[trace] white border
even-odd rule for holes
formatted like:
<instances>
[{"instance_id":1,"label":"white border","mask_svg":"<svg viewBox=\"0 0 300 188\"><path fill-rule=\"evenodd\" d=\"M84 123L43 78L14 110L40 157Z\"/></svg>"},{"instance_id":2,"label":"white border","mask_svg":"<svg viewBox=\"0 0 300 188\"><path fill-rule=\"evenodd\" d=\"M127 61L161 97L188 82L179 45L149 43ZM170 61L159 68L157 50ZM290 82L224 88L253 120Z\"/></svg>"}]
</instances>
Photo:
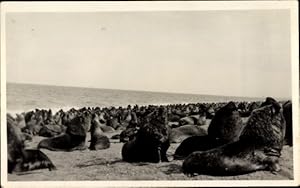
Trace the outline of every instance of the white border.
<instances>
[{"instance_id":1,"label":"white border","mask_svg":"<svg viewBox=\"0 0 300 188\"><path fill-rule=\"evenodd\" d=\"M2 186L7 187L71 187L124 187L135 187L148 186L160 187L164 186L173 187L186 186L190 187L203 186L267 186L299 185L299 151L300 136L299 123L299 65L298 10L297 1L232 1L228 2L224 1L199 2L193 1L185 2L181 1L139 2L133 2L50 2L5 2L1 3L1 126L1 178ZM6 130L6 114L6 71L5 24L5 15L9 12L87 12L110 11L179 11L212 10L250 10L252 9L260 10L273 9L286 9L290 10L291 16L291 51L292 73L292 89L293 111L294 145L294 180L287 180L283 181L277 180L262 180L258 181L250 180L231 180L213 181L195 180L191 181L187 180L183 181L34 181L29 181L7 182L7 152Z\"/></svg>"}]
</instances>

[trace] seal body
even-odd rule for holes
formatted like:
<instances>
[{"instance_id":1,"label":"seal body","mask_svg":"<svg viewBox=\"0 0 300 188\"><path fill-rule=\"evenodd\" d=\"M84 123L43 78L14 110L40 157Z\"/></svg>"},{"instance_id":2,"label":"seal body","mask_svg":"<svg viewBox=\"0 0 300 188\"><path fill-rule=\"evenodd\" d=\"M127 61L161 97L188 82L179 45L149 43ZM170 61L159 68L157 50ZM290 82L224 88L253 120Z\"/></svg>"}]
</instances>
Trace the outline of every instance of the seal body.
<instances>
[{"instance_id":1,"label":"seal body","mask_svg":"<svg viewBox=\"0 0 300 188\"><path fill-rule=\"evenodd\" d=\"M217 140L206 135L207 136L192 136L185 139L176 149L174 155L174 159L177 160L181 160L183 159L192 153L196 151L204 151L212 149L222 145L222 143Z\"/></svg>"},{"instance_id":2,"label":"seal body","mask_svg":"<svg viewBox=\"0 0 300 188\"><path fill-rule=\"evenodd\" d=\"M224 176L245 174L251 172L262 170L269 170L276 171L278 167L277 167L276 163L278 158L266 155L263 147L256 147L246 142L239 141L206 151L198 151L194 152L187 157L184 161L182 167L183 173L189 176L192 176L196 174L202 174L218 176Z\"/></svg>"},{"instance_id":3,"label":"seal body","mask_svg":"<svg viewBox=\"0 0 300 188\"><path fill-rule=\"evenodd\" d=\"M285 140L285 144L290 145L288 146L293 146L293 132L292 115L292 103L291 101L287 101L287 102L283 104L283 114L286 121L286 127Z\"/></svg>"},{"instance_id":4,"label":"seal body","mask_svg":"<svg viewBox=\"0 0 300 188\"><path fill-rule=\"evenodd\" d=\"M44 153L39 150L33 150L25 149L24 146L24 140L22 140L22 138L20 128L16 127L16 123L11 117L7 117L7 133L8 149L7 153L8 159L8 173L19 172L28 171L38 169L42 169L47 168L50 170L55 170L56 168L52 162Z\"/></svg>"},{"instance_id":5,"label":"seal body","mask_svg":"<svg viewBox=\"0 0 300 188\"><path fill-rule=\"evenodd\" d=\"M42 140L38 145L38 148L43 148L48 149L54 151L65 151L82 150L86 149L85 142L86 138L86 134L87 128L86 121L83 116L78 116L73 119L72 119L68 125L66 132L58 136L51 138Z\"/></svg>"},{"instance_id":6,"label":"seal body","mask_svg":"<svg viewBox=\"0 0 300 188\"><path fill-rule=\"evenodd\" d=\"M278 160L281 154L285 132L285 122L280 105L275 100L271 100L267 98L260 108L253 110L250 117L247 122L245 127L241 133L239 140L207 151L199 151L191 153L184 161L182 167L183 172L188 175L200 174L221 175L235 175L247 173L259 170L279 171L280 167L278 163Z\"/></svg>"},{"instance_id":7,"label":"seal body","mask_svg":"<svg viewBox=\"0 0 300 188\"><path fill-rule=\"evenodd\" d=\"M38 145L38 148L42 148L47 149L53 151L66 151L81 150L85 149L85 141L86 137L84 136L73 135L69 133L64 133L64 134L51 138L42 140Z\"/></svg>"},{"instance_id":8,"label":"seal body","mask_svg":"<svg viewBox=\"0 0 300 188\"><path fill-rule=\"evenodd\" d=\"M219 140L225 144L226 143L238 140L240 134L243 129L244 125L241 118L235 103L231 102L229 102L224 106L217 111L210 124L208 128L208 135L211 137Z\"/></svg>"},{"instance_id":9,"label":"seal body","mask_svg":"<svg viewBox=\"0 0 300 188\"><path fill-rule=\"evenodd\" d=\"M157 163L161 161L168 162L168 157L167 159L166 153L170 145L169 138L169 129L167 123L166 116L163 116L162 113L157 114L155 112L152 113L149 121L140 127L135 137L124 144L122 148L122 160L129 162L150 162Z\"/></svg>"},{"instance_id":10,"label":"seal body","mask_svg":"<svg viewBox=\"0 0 300 188\"><path fill-rule=\"evenodd\" d=\"M209 150L222 145L233 142L238 140L241 133L244 127L243 123L235 103L229 102L224 106L219 109L215 114L208 128L208 134L189 135L193 137L185 137L186 139L180 144L176 150L174 155L174 159L183 159L193 152L196 151L204 151ZM176 129L180 129L180 127Z\"/></svg>"},{"instance_id":11,"label":"seal body","mask_svg":"<svg viewBox=\"0 0 300 188\"><path fill-rule=\"evenodd\" d=\"M106 149L110 147L110 142L108 137L104 135L103 136L103 131L101 130L101 126L98 121L94 120L96 119L96 115L95 114L92 122L91 125L90 133L91 131L91 139L89 149L92 150L99 150Z\"/></svg>"}]
</instances>

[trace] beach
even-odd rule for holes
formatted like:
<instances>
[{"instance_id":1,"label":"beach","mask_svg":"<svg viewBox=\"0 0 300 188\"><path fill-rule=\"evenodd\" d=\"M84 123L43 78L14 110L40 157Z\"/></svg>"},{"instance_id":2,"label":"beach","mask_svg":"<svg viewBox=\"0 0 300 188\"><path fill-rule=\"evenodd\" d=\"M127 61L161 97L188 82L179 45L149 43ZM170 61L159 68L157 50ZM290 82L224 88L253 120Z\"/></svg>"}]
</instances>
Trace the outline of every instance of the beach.
<instances>
[{"instance_id":1,"label":"beach","mask_svg":"<svg viewBox=\"0 0 300 188\"><path fill-rule=\"evenodd\" d=\"M50 172L46 169L12 174L8 174L8 181L57 181L112 180L289 180L293 179L293 147L288 146L284 146L279 162L280 166L282 170L277 173L272 173L268 171L260 171L238 176L217 176L201 175L190 177L183 174L181 170L182 160L173 160L173 154L180 143L172 143L167 152L167 156L170 162L150 163L129 163L122 161L121 152L123 144L118 140L110 139L111 144L110 148L104 150L92 151L88 149L80 151L64 152L41 149L51 160L58 169ZM94 89L48 86L29 85L17 84L8 84L7 97L7 112L13 115L17 113L26 112L40 108L53 110L54 113L60 109L67 111L72 108L89 107L93 107L97 106L104 107L114 106L117 107L138 104L138 105L161 104L179 104L203 102L227 102L231 100L240 101L254 101L259 99L253 98L247 98L208 96L199 95L175 94L148 92L125 91ZM35 149L40 141L46 137L33 136L33 140L25 147ZM112 133L104 133L108 138L121 132L119 129ZM89 146L90 133L87 133L86 146ZM207 129L210 121L209 119L203 127Z\"/></svg>"},{"instance_id":2,"label":"beach","mask_svg":"<svg viewBox=\"0 0 300 188\"><path fill-rule=\"evenodd\" d=\"M8 181L80 181L93 180L91 181L102 180L293 180L293 147L285 146L282 151L282 155L279 160L279 163L282 170L276 174L274 174L268 171L260 171L243 175L233 176L217 176L201 175L193 177L188 177L181 172L182 160L173 160L172 155L179 144L171 144L171 145L167 153L170 162L152 163L131 163L123 162L121 156L121 149L124 143L121 143L117 140L111 140L111 147L105 150L92 151L90 150L67 152L51 151L43 149L42 150L52 161L58 169L54 171L49 171L46 169L20 173L23 175L12 174L8 174ZM35 137L30 147L34 148L43 137Z\"/></svg>"}]
</instances>

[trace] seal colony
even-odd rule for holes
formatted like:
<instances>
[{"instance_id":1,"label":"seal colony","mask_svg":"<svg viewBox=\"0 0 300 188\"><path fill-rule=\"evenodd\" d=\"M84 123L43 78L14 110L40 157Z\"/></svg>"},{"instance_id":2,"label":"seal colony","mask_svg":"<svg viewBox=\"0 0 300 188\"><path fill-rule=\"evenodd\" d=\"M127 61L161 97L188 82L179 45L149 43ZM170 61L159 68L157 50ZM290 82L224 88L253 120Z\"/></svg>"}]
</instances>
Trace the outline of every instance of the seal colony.
<instances>
[{"instance_id":1,"label":"seal colony","mask_svg":"<svg viewBox=\"0 0 300 188\"><path fill-rule=\"evenodd\" d=\"M20 114L15 118L7 114L8 142L9 146L8 157L8 172L25 171L43 168L57 169L51 161L40 149L47 149L53 151L71 152L75 150L104 150L109 149L111 145L110 140L118 140L124 143L120 153L121 158L124 162L135 163L144 162L151 163L168 162L173 159L178 160L183 160L181 172L189 176L193 176L197 174L204 174L216 176L226 176L243 174L261 170L276 172L281 169L278 163L284 143L292 147L292 105L291 101L277 101L269 96L265 101L248 102L208 103L161 105L136 106L102 108L98 107L91 108L71 109L67 111L60 110L54 114L50 110L38 109ZM36 145L36 149L26 149L26 142L30 142L31 138L37 136L49 137L42 140ZM180 143L174 154L166 154L171 143ZM122 133L115 134L109 139L106 133L113 133L118 130ZM89 133L91 140L86 140ZM206 121L210 121L207 128ZM9 147L14 145L15 150Z\"/></svg>"}]
</instances>

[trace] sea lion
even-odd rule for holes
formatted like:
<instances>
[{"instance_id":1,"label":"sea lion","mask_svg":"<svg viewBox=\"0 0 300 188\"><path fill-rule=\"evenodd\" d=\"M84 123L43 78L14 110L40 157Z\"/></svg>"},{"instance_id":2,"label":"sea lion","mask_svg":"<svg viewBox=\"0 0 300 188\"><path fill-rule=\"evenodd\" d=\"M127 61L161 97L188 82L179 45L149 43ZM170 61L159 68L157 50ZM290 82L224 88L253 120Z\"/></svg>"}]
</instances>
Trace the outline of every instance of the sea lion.
<instances>
[{"instance_id":1,"label":"sea lion","mask_svg":"<svg viewBox=\"0 0 300 188\"><path fill-rule=\"evenodd\" d=\"M176 149L174 155L174 159L177 160L181 160L183 159L192 153L196 151L204 151L212 149L222 145L224 144L219 141L219 140L212 138L207 135L203 136L193 136L189 137L182 141L178 147Z\"/></svg>"},{"instance_id":2,"label":"sea lion","mask_svg":"<svg viewBox=\"0 0 300 188\"><path fill-rule=\"evenodd\" d=\"M38 145L38 148L43 148L48 149L54 151L65 151L82 150L86 149L85 143L87 127L89 127L88 126L84 124L88 122L85 120L85 116L79 115L81 116L78 116L73 119L68 123L66 132L64 134L51 138L42 140Z\"/></svg>"},{"instance_id":3,"label":"sea lion","mask_svg":"<svg viewBox=\"0 0 300 188\"><path fill-rule=\"evenodd\" d=\"M229 102L224 106L219 109L216 113L211 122L208 129L208 135L200 135L187 138L179 145L175 152L174 159L182 159L186 157L190 154L195 151L203 151L207 150L238 140L241 131L243 127L242 121L236 106L233 102Z\"/></svg>"},{"instance_id":4,"label":"sea lion","mask_svg":"<svg viewBox=\"0 0 300 188\"><path fill-rule=\"evenodd\" d=\"M241 132L242 131L244 126L241 118L237 108L234 102L229 102L224 106L219 109L215 114L215 115L211 121L209 126L208 129L208 135L213 138L220 140L220 142L226 143L238 140L239 137Z\"/></svg>"},{"instance_id":5,"label":"sea lion","mask_svg":"<svg viewBox=\"0 0 300 188\"><path fill-rule=\"evenodd\" d=\"M274 99L268 96L265 101L262 103L260 108L253 110L246 124L246 125L241 134L240 139L247 140L251 141L251 142L255 141L255 143L271 148L277 148L281 151L286 130L286 124L280 104Z\"/></svg>"},{"instance_id":6,"label":"sea lion","mask_svg":"<svg viewBox=\"0 0 300 188\"><path fill-rule=\"evenodd\" d=\"M292 116L292 103L291 101L287 101L287 102L283 104L283 114L285 118L286 122L286 127L285 140L285 144L290 145L288 146L293 146L293 133Z\"/></svg>"},{"instance_id":7,"label":"sea lion","mask_svg":"<svg viewBox=\"0 0 300 188\"><path fill-rule=\"evenodd\" d=\"M278 160L281 154L285 132L285 122L280 105L274 100L267 99L261 107L253 111L242 132L239 140L207 151L196 151L189 155L184 161L182 167L183 172L188 175L200 174L219 175L235 175L248 173L260 170L267 170L273 172L279 171L280 167L278 163Z\"/></svg>"},{"instance_id":8,"label":"sea lion","mask_svg":"<svg viewBox=\"0 0 300 188\"><path fill-rule=\"evenodd\" d=\"M7 116L7 131L8 153L7 151L8 157L8 173L27 171L33 170L36 169L42 169L47 168L50 170L55 170L56 168L49 158L42 152L39 150L31 150L23 148L25 147L25 146L21 136L21 131L17 126L15 121L14 123L14 120Z\"/></svg>"},{"instance_id":9,"label":"sea lion","mask_svg":"<svg viewBox=\"0 0 300 188\"><path fill-rule=\"evenodd\" d=\"M96 121L92 121L90 132L91 133L91 137L89 149L92 150L99 150L106 149L110 147L110 142L108 137L104 135L103 136L103 131L101 129L100 124ZM94 116L96 116L95 114Z\"/></svg>"},{"instance_id":10,"label":"sea lion","mask_svg":"<svg viewBox=\"0 0 300 188\"><path fill-rule=\"evenodd\" d=\"M277 165L275 165L278 161L276 156L274 157L266 155L263 147L257 147L248 142L242 141L238 141L228 144L206 151L198 151L194 152L187 157L184 161L182 167L183 173L189 176L193 176L196 174L201 174L217 176L222 176L239 175L261 170L279 171Z\"/></svg>"},{"instance_id":11,"label":"sea lion","mask_svg":"<svg viewBox=\"0 0 300 188\"><path fill-rule=\"evenodd\" d=\"M162 115L161 108L159 114L152 113L149 121L145 125L141 126L136 135L133 139L125 143L122 148L122 159L127 162L150 162L157 163L161 161L168 162L168 159L166 155L167 150L170 146L169 137L169 130L167 124L166 115Z\"/></svg>"}]
</instances>

